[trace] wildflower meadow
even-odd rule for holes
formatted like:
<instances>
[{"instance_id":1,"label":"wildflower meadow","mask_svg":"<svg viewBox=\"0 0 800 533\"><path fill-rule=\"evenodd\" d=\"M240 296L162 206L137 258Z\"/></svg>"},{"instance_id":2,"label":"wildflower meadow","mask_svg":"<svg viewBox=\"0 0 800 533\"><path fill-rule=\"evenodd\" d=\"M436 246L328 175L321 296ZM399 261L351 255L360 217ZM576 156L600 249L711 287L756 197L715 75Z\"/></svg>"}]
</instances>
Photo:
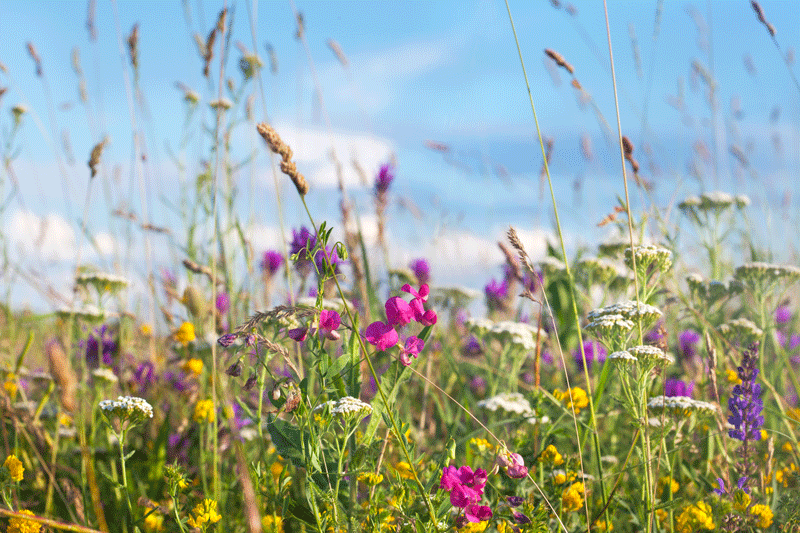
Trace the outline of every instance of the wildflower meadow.
<instances>
[{"instance_id":1,"label":"wildflower meadow","mask_svg":"<svg viewBox=\"0 0 800 533\"><path fill-rule=\"evenodd\" d=\"M580 79L588 58L566 57L552 47L531 58L519 49L518 92L529 96L529 157L538 163L551 232L543 252L531 249L521 234L528 228L509 223L499 245L503 262L486 265L476 286L462 286L436 267L435 252L396 259L398 188L405 178L402 159L388 157L373 168L359 167L358 156L332 152L338 179L323 195L303 166L303 143L294 143L268 118L264 81L277 66L269 48L256 49L229 38L235 25L248 26L258 14L248 2L217 6L196 40L197 89L179 83L174 108L187 117L167 162L185 179L177 197L150 193L158 178L147 173L151 136L147 103L146 64L138 50L147 28L114 26L126 77L108 82L129 96L130 142L130 203L103 210L91 195L71 213L87 229L98 215L118 220L119 261L98 261L99 253L78 254L64 270L69 292L56 295L55 281L27 266L11 239L0 234L2 286L32 286L45 309L7 298L0 308L2 447L0 522L8 533L309 532L590 532L800 531L800 257L796 248L759 237L755 227L786 209L755 203L733 181L715 187L711 160L751 174L757 170L744 152L715 150L692 171L691 188L655 181L651 157L610 108L601 111ZM547 131L540 131L537 113L548 97L550 80L529 79L527 68L534 59L568 79L587 120L606 124L616 170L616 204L603 206L603 217L567 221L554 188ZM10 99L33 88L16 86L15 69L34 69L46 88L63 80L47 75L56 58L42 57L32 41L17 65L0 55L1 136L0 214L23 200L15 183L36 178L14 170L25 143L53 144L62 132L48 129L48 109L31 109ZM103 137L76 49L71 60L94 138L91 149L74 157L85 183L112 196L119 185L108 151L113 140ZM256 161L268 167L281 244L261 249L246 228L247 172ZM780 30L799 21L774 20L756 1L736 3L766 42L800 102L793 49ZM720 114L714 94L720 85L735 84L698 65L693 68L704 108ZM279 31L291 33L304 59L315 30L298 11ZM603 242L566 242L565 225L613 231ZM312 86L320 116L326 116L325 96L309 52L309 76L297 82ZM513 4L498 4L509 43L519 43ZM613 86L618 76L610 38L596 47ZM363 178L362 195L354 194L343 178L343 166L358 168ZM161 201L180 222L163 226L147 210ZM577 17L577 7L552 0L552 16ZM86 249L101 250L103 242L84 228ZM338 62L347 68L346 50L330 41ZM797 198L788 198L789 220L797 221ZM319 216L322 205L333 206L337 216ZM655 25L670 3L657 2ZM428 149L447 154L449 147L429 142ZM89 1L88 32L95 23Z\"/></svg>"}]
</instances>

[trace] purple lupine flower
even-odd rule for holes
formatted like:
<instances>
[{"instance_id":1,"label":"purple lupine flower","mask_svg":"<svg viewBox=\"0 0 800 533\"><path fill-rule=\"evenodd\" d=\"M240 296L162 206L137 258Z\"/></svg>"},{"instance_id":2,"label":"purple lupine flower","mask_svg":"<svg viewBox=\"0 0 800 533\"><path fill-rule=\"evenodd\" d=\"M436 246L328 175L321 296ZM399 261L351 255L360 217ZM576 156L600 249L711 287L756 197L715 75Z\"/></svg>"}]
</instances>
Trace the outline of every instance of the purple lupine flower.
<instances>
[{"instance_id":1,"label":"purple lupine flower","mask_svg":"<svg viewBox=\"0 0 800 533\"><path fill-rule=\"evenodd\" d=\"M697 348L696 344L699 342L701 337L699 333L691 329L687 329L680 333L679 338L679 351L684 360L693 360L697 354Z\"/></svg>"},{"instance_id":2,"label":"purple lupine flower","mask_svg":"<svg viewBox=\"0 0 800 533\"><path fill-rule=\"evenodd\" d=\"M740 472L745 479L742 485L746 488L748 478L753 475L755 466L751 457L750 442L761 440L760 429L763 425L764 419L762 415L763 404L760 398L761 390L760 384L756 383L758 372L757 364L758 354L758 343L754 343L743 353L741 365L736 369L741 383L733 387L733 393L728 402L728 407L731 413L728 419L729 423L735 427L729 431L729 437L742 441L740 453L742 459Z\"/></svg>"},{"instance_id":3,"label":"purple lupine flower","mask_svg":"<svg viewBox=\"0 0 800 533\"><path fill-rule=\"evenodd\" d=\"M601 364L605 362L607 354L605 347L597 341L586 340L583 345L586 361L590 371L595 361ZM573 355L579 372L583 370L583 361L580 350L574 350Z\"/></svg>"},{"instance_id":4,"label":"purple lupine flower","mask_svg":"<svg viewBox=\"0 0 800 533\"><path fill-rule=\"evenodd\" d=\"M387 192L395 176L392 165L388 163L381 165L380 169L375 181L375 190L378 195Z\"/></svg>"},{"instance_id":5,"label":"purple lupine flower","mask_svg":"<svg viewBox=\"0 0 800 533\"><path fill-rule=\"evenodd\" d=\"M505 306L505 301L508 295L508 285L506 281L499 282L492 278L490 282L485 286L484 291L486 299L486 304L490 311L499 310L503 309Z\"/></svg>"},{"instance_id":6,"label":"purple lupine flower","mask_svg":"<svg viewBox=\"0 0 800 533\"><path fill-rule=\"evenodd\" d=\"M111 331L106 324L94 330L81 344L85 351L86 362L89 368L97 368L101 360L104 365L111 366L113 363L114 356L117 351L117 343L115 342Z\"/></svg>"},{"instance_id":7,"label":"purple lupine flower","mask_svg":"<svg viewBox=\"0 0 800 533\"><path fill-rule=\"evenodd\" d=\"M790 322L792 318L792 312L788 305L781 305L775 310L774 317L777 324L784 324Z\"/></svg>"},{"instance_id":8,"label":"purple lupine flower","mask_svg":"<svg viewBox=\"0 0 800 533\"><path fill-rule=\"evenodd\" d=\"M412 261L409 265L415 276L420 284L425 284L429 283L430 279L430 267L428 261L424 259L420 258Z\"/></svg>"},{"instance_id":9,"label":"purple lupine flower","mask_svg":"<svg viewBox=\"0 0 800 533\"><path fill-rule=\"evenodd\" d=\"M284 262L282 254L273 250L269 250L264 253L264 256L260 264L262 271L270 276L274 276L280 268Z\"/></svg>"},{"instance_id":10,"label":"purple lupine flower","mask_svg":"<svg viewBox=\"0 0 800 533\"><path fill-rule=\"evenodd\" d=\"M691 397L693 392L694 384L693 380L687 383L676 379L667 379L665 383L665 396L670 397L682 396L687 397Z\"/></svg>"}]
</instances>

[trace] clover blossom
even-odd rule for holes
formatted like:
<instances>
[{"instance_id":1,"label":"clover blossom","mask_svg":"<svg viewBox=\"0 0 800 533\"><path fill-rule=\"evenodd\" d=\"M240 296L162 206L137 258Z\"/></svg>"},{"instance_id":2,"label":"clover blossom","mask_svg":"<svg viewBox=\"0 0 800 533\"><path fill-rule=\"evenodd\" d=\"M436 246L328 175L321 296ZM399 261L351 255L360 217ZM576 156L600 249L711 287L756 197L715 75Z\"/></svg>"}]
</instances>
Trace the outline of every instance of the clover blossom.
<instances>
[{"instance_id":1,"label":"clover blossom","mask_svg":"<svg viewBox=\"0 0 800 533\"><path fill-rule=\"evenodd\" d=\"M693 360L697 354L697 344L700 340L701 337L699 333L691 329L683 330L679 335L679 352L685 360Z\"/></svg>"},{"instance_id":2,"label":"clover blossom","mask_svg":"<svg viewBox=\"0 0 800 533\"><path fill-rule=\"evenodd\" d=\"M275 275L285 261L281 253L273 250L270 250L265 252L260 265L263 272L271 277Z\"/></svg>"},{"instance_id":3,"label":"clover blossom","mask_svg":"<svg viewBox=\"0 0 800 533\"><path fill-rule=\"evenodd\" d=\"M387 163L380 166L379 172L375 180L375 190L377 194L385 194L388 190L395 177L394 171L392 165Z\"/></svg>"},{"instance_id":4,"label":"clover blossom","mask_svg":"<svg viewBox=\"0 0 800 533\"><path fill-rule=\"evenodd\" d=\"M412 261L409 266L412 271L420 284L427 284L430 280L430 266L427 260L420 258Z\"/></svg>"}]
</instances>

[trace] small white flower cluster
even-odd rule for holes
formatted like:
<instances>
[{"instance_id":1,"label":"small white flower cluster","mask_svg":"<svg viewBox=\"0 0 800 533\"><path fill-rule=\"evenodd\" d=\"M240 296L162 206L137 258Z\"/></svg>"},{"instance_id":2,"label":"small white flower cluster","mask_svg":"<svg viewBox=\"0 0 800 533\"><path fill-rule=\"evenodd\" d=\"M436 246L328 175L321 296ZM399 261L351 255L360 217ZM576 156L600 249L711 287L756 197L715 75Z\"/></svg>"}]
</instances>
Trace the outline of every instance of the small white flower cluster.
<instances>
[{"instance_id":1,"label":"small white flower cluster","mask_svg":"<svg viewBox=\"0 0 800 533\"><path fill-rule=\"evenodd\" d=\"M209 102L209 106L216 110L217 109L227 110L231 108L233 104L230 99L224 97L222 98L213 100Z\"/></svg>"},{"instance_id":2,"label":"small white flower cluster","mask_svg":"<svg viewBox=\"0 0 800 533\"><path fill-rule=\"evenodd\" d=\"M139 421L137 420L153 417L153 408L147 401L142 398L133 396L120 396L115 400L104 400L99 403L99 407L108 414L116 416L123 420Z\"/></svg>"},{"instance_id":3,"label":"small white flower cluster","mask_svg":"<svg viewBox=\"0 0 800 533\"><path fill-rule=\"evenodd\" d=\"M749 282L752 284L762 282L774 282L785 279L787 282L792 283L800 279L800 268L792 265L779 265L762 262L751 262L737 267L735 271L735 278L744 282Z\"/></svg>"},{"instance_id":4,"label":"small white flower cluster","mask_svg":"<svg viewBox=\"0 0 800 533\"><path fill-rule=\"evenodd\" d=\"M602 317L607 316L618 315L625 319L632 320L638 318L642 318L645 322L656 319L662 316L662 312L653 306L639 302L637 306L637 301L627 301L614 304L589 312L588 317L590 321L594 321Z\"/></svg>"},{"instance_id":5,"label":"small white flower cluster","mask_svg":"<svg viewBox=\"0 0 800 533\"><path fill-rule=\"evenodd\" d=\"M77 275L75 279L76 283L80 285L84 285L91 284L103 287L103 286L120 287L128 286L130 282L127 278L110 273L102 272L85 272Z\"/></svg>"},{"instance_id":6,"label":"small white flower cluster","mask_svg":"<svg viewBox=\"0 0 800 533\"><path fill-rule=\"evenodd\" d=\"M340 300L323 299L322 304L322 308L329 310L337 311L341 312L344 308ZM297 299L297 304L310 307L316 307L316 298L312 297L302 297Z\"/></svg>"},{"instance_id":7,"label":"small white flower cluster","mask_svg":"<svg viewBox=\"0 0 800 533\"><path fill-rule=\"evenodd\" d=\"M726 282L713 280L706 282L700 274L692 273L686 276L687 283L691 291L698 296L711 302L714 302L726 296L738 294L742 291L743 287L739 280L733 279Z\"/></svg>"},{"instance_id":8,"label":"small white flower cluster","mask_svg":"<svg viewBox=\"0 0 800 533\"><path fill-rule=\"evenodd\" d=\"M56 311L57 315L62 318L68 318L72 317L85 319L88 320L100 320L106 317L106 312L93 305L86 305L80 309L63 307Z\"/></svg>"},{"instance_id":9,"label":"small white flower cluster","mask_svg":"<svg viewBox=\"0 0 800 533\"><path fill-rule=\"evenodd\" d=\"M606 282L616 277L623 277L628 274L620 266L606 258L594 257L588 257L580 260L577 265L580 272L586 273L584 275L591 276L596 282Z\"/></svg>"},{"instance_id":10,"label":"small white flower cluster","mask_svg":"<svg viewBox=\"0 0 800 533\"><path fill-rule=\"evenodd\" d=\"M651 365L662 367L675 363L674 357L666 353L661 349L655 346L645 345L640 345L629 348L629 352L639 361L648 366Z\"/></svg>"},{"instance_id":11,"label":"small white flower cluster","mask_svg":"<svg viewBox=\"0 0 800 533\"><path fill-rule=\"evenodd\" d=\"M511 413L523 415L533 414L532 408L528 400L520 393L502 393L492 397L482 400L477 404L478 406L494 412L499 409Z\"/></svg>"},{"instance_id":12,"label":"small white flower cluster","mask_svg":"<svg viewBox=\"0 0 800 533\"><path fill-rule=\"evenodd\" d=\"M624 350L622 351L616 351L610 354L607 359L613 363L619 364L624 366L633 365L637 363L638 359L629 352Z\"/></svg>"},{"instance_id":13,"label":"small white flower cluster","mask_svg":"<svg viewBox=\"0 0 800 533\"><path fill-rule=\"evenodd\" d=\"M696 211L721 211L735 205L738 209L742 209L751 204L749 197L743 194L733 196L727 192L719 191L712 191L703 194L699 197L694 195L688 197L678 204L678 208L684 212L693 213Z\"/></svg>"},{"instance_id":14,"label":"small white flower cluster","mask_svg":"<svg viewBox=\"0 0 800 533\"><path fill-rule=\"evenodd\" d=\"M672 397L664 396L657 396L651 398L648 402L648 408L655 410L666 410L678 415L687 416L693 412L712 414L716 412L718 408L714 404L697 400L684 396L676 396Z\"/></svg>"},{"instance_id":15,"label":"small white flower cluster","mask_svg":"<svg viewBox=\"0 0 800 533\"><path fill-rule=\"evenodd\" d=\"M346 396L338 400L331 400L319 405L314 408L314 411L319 411L327 408L332 415L339 415L347 419L361 419L372 413L373 409L370 405L356 398L350 396Z\"/></svg>"},{"instance_id":16,"label":"small white flower cluster","mask_svg":"<svg viewBox=\"0 0 800 533\"><path fill-rule=\"evenodd\" d=\"M753 322L746 318L741 317L739 318L733 319L719 326L718 331L725 337L730 339L731 337L740 336L755 340L763 335L763 331Z\"/></svg>"},{"instance_id":17,"label":"small white flower cluster","mask_svg":"<svg viewBox=\"0 0 800 533\"><path fill-rule=\"evenodd\" d=\"M619 314L609 314L596 317L586 327L587 330L595 332L600 336L604 336L614 331L628 331L632 330L634 326L634 322Z\"/></svg>"},{"instance_id":18,"label":"small white flower cluster","mask_svg":"<svg viewBox=\"0 0 800 533\"><path fill-rule=\"evenodd\" d=\"M641 271L646 271L652 266L662 272L665 272L671 268L672 264L672 252L668 249L655 245L642 245L634 246L634 252L632 255L630 247L626 248L625 253L625 261L629 268L633 268L633 257L635 257L636 267Z\"/></svg>"},{"instance_id":19,"label":"small white flower cluster","mask_svg":"<svg viewBox=\"0 0 800 533\"><path fill-rule=\"evenodd\" d=\"M114 383L118 382L118 378L114 372L110 369L106 368L99 368L92 370L92 374L95 378L103 380L109 383Z\"/></svg>"},{"instance_id":20,"label":"small white flower cluster","mask_svg":"<svg viewBox=\"0 0 800 533\"><path fill-rule=\"evenodd\" d=\"M484 341L494 337L502 342L508 342L526 350L532 350L536 348L537 335L541 340L546 339L547 335L545 331L529 324L511 321L503 321L495 323L490 320L483 318L471 318L465 321L465 326L473 333L478 336L484 337Z\"/></svg>"}]
</instances>

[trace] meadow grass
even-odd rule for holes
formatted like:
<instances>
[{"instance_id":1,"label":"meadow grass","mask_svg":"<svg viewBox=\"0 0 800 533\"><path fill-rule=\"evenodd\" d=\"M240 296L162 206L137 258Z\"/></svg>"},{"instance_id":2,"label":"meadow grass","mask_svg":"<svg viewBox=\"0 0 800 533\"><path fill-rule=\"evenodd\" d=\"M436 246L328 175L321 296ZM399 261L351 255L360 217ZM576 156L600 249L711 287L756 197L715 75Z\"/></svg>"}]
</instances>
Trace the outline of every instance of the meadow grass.
<instances>
[{"instance_id":1,"label":"meadow grass","mask_svg":"<svg viewBox=\"0 0 800 533\"><path fill-rule=\"evenodd\" d=\"M262 78L270 61L240 43L239 79L225 70L233 13L224 8L205 37L197 35L198 56L210 88L205 97L182 85L187 120L174 160L180 173L186 173L185 150L203 100L211 110L203 129L208 148L197 160L198 172L170 207L181 216L182 228L156 227L147 212L112 211L143 237L149 285L139 302L129 306L129 280L77 259L74 269L75 298L58 311L40 316L4 305L0 311L3 339L2 440L6 457L0 471L0 490L9 533L37 533L41 527L79 532L296 531L800 531L799 285L800 267L772 261L772 252L748 240L750 199L735 192L712 191L676 200L667 208L632 209L627 176L643 197L652 199L650 182L616 113L624 195L600 224L617 226L625 239L571 251L565 246L548 163L548 141L538 134L559 240L542 259L530 256L514 227L500 245L505 257L502 279L489 282L482 293L451 286L421 258L408 265L391 264L388 236L395 167L389 160L372 179L377 245L371 249L340 172L341 221L319 220L306 201L315 194L279 131L255 117L253 100L266 104ZM247 127L259 150L270 153L283 249L253 250L235 200L240 191L236 179L256 157L234 162L232 132ZM132 175L143 199L150 196L140 122L145 104L139 84L138 25L125 37L116 23L134 140ZM291 229L284 219L280 181L289 179L308 218ZM577 95L608 125L568 58L549 48L544 55L570 75ZM12 181L18 129L30 111L13 107L13 128L4 131L5 176ZM169 234L174 267L156 273L152 239ZM87 162L91 175L104 180L103 155L107 140L99 139ZM296 12L296 35L314 69L301 14ZM754 3L755 14L784 57L766 14ZM48 76L32 43L28 51L44 84ZM5 262L4 281L23 272L10 259ZM731 250L731 235L742 235L746 254ZM344 68L350 65L339 44L329 44ZM314 82L327 127L331 127L315 72ZM93 190L89 186L82 216L86 226ZM476 316L473 301L484 297L486 312ZM701 249L704 255L686 261L686 249ZM48 280L27 279L28 283L47 288ZM612 80L616 81L609 33ZM536 127L536 103L529 88Z\"/></svg>"}]
</instances>

